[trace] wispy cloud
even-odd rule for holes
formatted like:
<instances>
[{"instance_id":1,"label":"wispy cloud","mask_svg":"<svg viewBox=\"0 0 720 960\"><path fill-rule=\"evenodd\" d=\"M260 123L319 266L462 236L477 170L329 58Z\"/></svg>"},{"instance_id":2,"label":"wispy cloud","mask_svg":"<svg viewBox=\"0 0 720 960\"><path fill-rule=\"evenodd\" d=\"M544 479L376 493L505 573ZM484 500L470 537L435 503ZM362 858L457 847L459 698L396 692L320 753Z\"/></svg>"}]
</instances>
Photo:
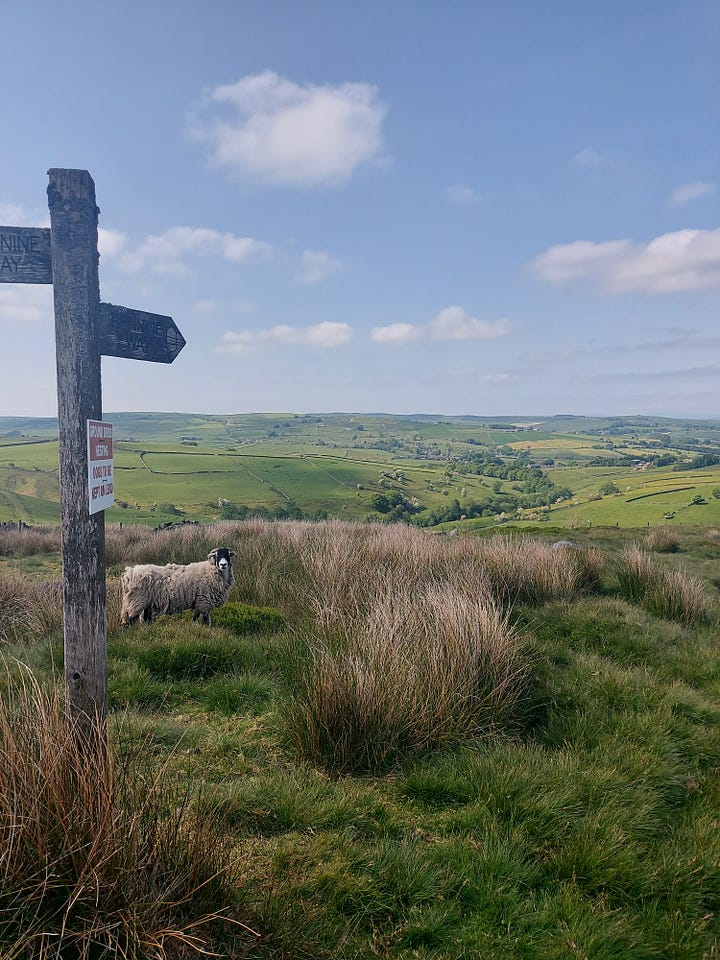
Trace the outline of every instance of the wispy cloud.
<instances>
[{"instance_id":1,"label":"wispy cloud","mask_svg":"<svg viewBox=\"0 0 720 960\"><path fill-rule=\"evenodd\" d=\"M597 358L605 356L624 357L632 353L639 353L643 355L669 353L676 354L697 351L705 353L711 350L720 350L720 336L705 335L692 330L667 331L672 335L653 340L643 340L635 342L622 341L603 344L592 342L583 346L562 348L557 350L537 351L521 354L520 360L534 367L538 365L542 367L549 364L567 364L572 361L589 358Z\"/></svg>"},{"instance_id":2,"label":"wispy cloud","mask_svg":"<svg viewBox=\"0 0 720 960\"><path fill-rule=\"evenodd\" d=\"M247 178L275 184L316 186L337 184L347 181L359 165L378 156L382 143L382 124L388 108L379 100L377 87L362 83L347 83L336 86L295 83L271 71L246 76L236 83L220 86L213 90L200 109L189 117L188 126L189 134L208 148L210 165L236 178Z\"/></svg>"},{"instance_id":3,"label":"wispy cloud","mask_svg":"<svg viewBox=\"0 0 720 960\"><path fill-rule=\"evenodd\" d=\"M324 322L302 328L286 325L278 325L266 330L248 330L237 332L229 331L223 335L217 351L227 353L245 353L255 348L265 345L301 345L324 349L339 347L349 342L353 335L352 327L345 323Z\"/></svg>"},{"instance_id":4,"label":"wispy cloud","mask_svg":"<svg viewBox=\"0 0 720 960\"><path fill-rule=\"evenodd\" d=\"M310 285L318 283L326 279L333 274L342 269L343 265L340 260L332 257L329 253L322 251L305 250L302 254L300 262L300 269L294 278L299 282Z\"/></svg>"},{"instance_id":5,"label":"wispy cloud","mask_svg":"<svg viewBox=\"0 0 720 960\"><path fill-rule=\"evenodd\" d=\"M508 335L511 329L509 321L505 319L494 321L481 320L468 315L462 307L450 306L440 311L431 321L423 325L407 323L398 323L372 328L371 339L376 343L400 346L419 341L482 340L492 339Z\"/></svg>"},{"instance_id":6,"label":"wispy cloud","mask_svg":"<svg viewBox=\"0 0 720 960\"><path fill-rule=\"evenodd\" d=\"M614 162L610 155L599 151L591 145L582 149L575 154L573 158L573 165L580 168L593 169L600 169L612 166Z\"/></svg>"},{"instance_id":7,"label":"wispy cloud","mask_svg":"<svg viewBox=\"0 0 720 960\"><path fill-rule=\"evenodd\" d=\"M696 181L679 186L671 195L668 201L669 205L675 207L682 206L692 201L714 193L717 189L717 183L709 181Z\"/></svg>"},{"instance_id":8,"label":"wispy cloud","mask_svg":"<svg viewBox=\"0 0 720 960\"><path fill-rule=\"evenodd\" d=\"M4 284L0 286L0 323L17 324L36 324L52 319L53 313L52 286L48 285L26 285Z\"/></svg>"},{"instance_id":9,"label":"wispy cloud","mask_svg":"<svg viewBox=\"0 0 720 960\"><path fill-rule=\"evenodd\" d=\"M720 362L706 365L682 368L642 371L608 371L589 376L588 380L600 382L627 383L635 383L643 381L662 381L669 384L685 378L695 381L702 378L712 377L716 379L720 371Z\"/></svg>"},{"instance_id":10,"label":"wispy cloud","mask_svg":"<svg viewBox=\"0 0 720 960\"><path fill-rule=\"evenodd\" d=\"M237 263L269 256L272 251L271 244L251 238L238 237L231 233L225 233L208 228L174 227L161 234L149 236L133 249L126 250L126 243L121 234L107 237L105 255L114 258L122 269L136 273L144 268L159 274L181 275L192 272L188 260L200 257L221 257L226 260Z\"/></svg>"},{"instance_id":11,"label":"wispy cloud","mask_svg":"<svg viewBox=\"0 0 720 960\"><path fill-rule=\"evenodd\" d=\"M495 373L483 374L478 377L479 380L487 382L499 384L517 380L518 378L517 374L512 374L508 372L497 372Z\"/></svg>"},{"instance_id":12,"label":"wispy cloud","mask_svg":"<svg viewBox=\"0 0 720 960\"><path fill-rule=\"evenodd\" d=\"M486 199L485 195L471 187L460 183L456 183L446 188L444 192L445 199L454 205L467 207L481 205Z\"/></svg>"},{"instance_id":13,"label":"wispy cloud","mask_svg":"<svg viewBox=\"0 0 720 960\"><path fill-rule=\"evenodd\" d=\"M100 256L110 259L118 257L125 249L127 242L127 238L125 234L117 230L100 227L98 227L98 249Z\"/></svg>"},{"instance_id":14,"label":"wispy cloud","mask_svg":"<svg viewBox=\"0 0 720 960\"><path fill-rule=\"evenodd\" d=\"M222 311L226 316L228 313L241 314L247 314L252 313L255 308L255 304L251 301L233 300L221 300L213 298L195 300L191 305L193 311L202 314L212 314Z\"/></svg>"},{"instance_id":15,"label":"wispy cloud","mask_svg":"<svg viewBox=\"0 0 720 960\"><path fill-rule=\"evenodd\" d=\"M26 225L26 216L23 208L15 204L0 203L0 223L4 226L22 226ZM31 224L34 226L37 224Z\"/></svg>"},{"instance_id":16,"label":"wispy cloud","mask_svg":"<svg viewBox=\"0 0 720 960\"><path fill-rule=\"evenodd\" d=\"M555 287L574 282L588 283L601 292L611 294L634 292L660 294L720 288L720 228L715 230L682 230L662 235L643 245L625 239L602 242L580 241L553 247L537 257L531 264L532 272Z\"/></svg>"}]
</instances>

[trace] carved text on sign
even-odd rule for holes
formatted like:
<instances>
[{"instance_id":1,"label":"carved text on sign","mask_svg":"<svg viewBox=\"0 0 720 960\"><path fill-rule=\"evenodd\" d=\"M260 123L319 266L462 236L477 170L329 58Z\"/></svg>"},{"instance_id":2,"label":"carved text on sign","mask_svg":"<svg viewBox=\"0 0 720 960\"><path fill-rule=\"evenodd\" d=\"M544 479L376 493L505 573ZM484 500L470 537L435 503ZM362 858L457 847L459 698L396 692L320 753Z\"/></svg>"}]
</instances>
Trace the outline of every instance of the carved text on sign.
<instances>
[{"instance_id":1,"label":"carved text on sign","mask_svg":"<svg viewBox=\"0 0 720 960\"><path fill-rule=\"evenodd\" d=\"M171 363L186 344L185 340L171 317L132 309L101 302L99 317L99 346L102 355L157 362Z\"/></svg>"},{"instance_id":2,"label":"carved text on sign","mask_svg":"<svg viewBox=\"0 0 720 960\"><path fill-rule=\"evenodd\" d=\"M0 282L39 283L52 283L51 234L50 229L42 228L0 227Z\"/></svg>"}]
</instances>

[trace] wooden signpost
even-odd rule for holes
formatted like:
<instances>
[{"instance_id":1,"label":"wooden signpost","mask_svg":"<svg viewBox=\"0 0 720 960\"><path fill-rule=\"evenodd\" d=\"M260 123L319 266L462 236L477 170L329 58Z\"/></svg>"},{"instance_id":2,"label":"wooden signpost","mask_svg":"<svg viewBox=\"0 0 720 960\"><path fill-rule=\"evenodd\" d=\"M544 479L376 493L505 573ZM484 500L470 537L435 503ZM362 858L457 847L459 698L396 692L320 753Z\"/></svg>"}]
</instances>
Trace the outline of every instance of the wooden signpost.
<instances>
[{"instance_id":1,"label":"wooden signpost","mask_svg":"<svg viewBox=\"0 0 720 960\"><path fill-rule=\"evenodd\" d=\"M106 603L104 515L101 509L92 512L90 421L102 424L101 354L170 363L186 343L171 318L101 303L99 295L97 233L98 218L94 182L85 170L50 169L48 191L51 228L0 227L0 282L31 283L53 283L54 297L58 408L60 497L62 532L65 674L70 711L85 725L105 718L107 710ZM108 452L94 447L99 463Z\"/></svg>"}]
</instances>

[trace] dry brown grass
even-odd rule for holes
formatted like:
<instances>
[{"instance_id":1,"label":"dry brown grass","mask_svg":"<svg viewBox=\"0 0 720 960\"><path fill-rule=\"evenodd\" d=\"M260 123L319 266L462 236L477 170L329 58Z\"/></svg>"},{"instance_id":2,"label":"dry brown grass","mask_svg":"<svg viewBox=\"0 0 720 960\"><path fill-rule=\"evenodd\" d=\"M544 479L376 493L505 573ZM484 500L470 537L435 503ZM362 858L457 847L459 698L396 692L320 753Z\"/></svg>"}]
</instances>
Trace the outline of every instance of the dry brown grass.
<instances>
[{"instance_id":1,"label":"dry brown grass","mask_svg":"<svg viewBox=\"0 0 720 960\"><path fill-rule=\"evenodd\" d=\"M616 576L620 595L631 602L639 604L656 616L688 624L708 624L717 618L702 582L680 570L669 570L661 566L647 553L637 546L630 546L622 553L617 566Z\"/></svg>"},{"instance_id":2,"label":"dry brown grass","mask_svg":"<svg viewBox=\"0 0 720 960\"><path fill-rule=\"evenodd\" d=\"M496 594L506 602L535 604L574 598L580 594L597 590L601 583L603 568L603 557L600 551L590 548L567 548L553 549L550 545L528 537L513 537L495 536L481 543L480 550L481 562L487 571Z\"/></svg>"},{"instance_id":3,"label":"dry brown grass","mask_svg":"<svg viewBox=\"0 0 720 960\"><path fill-rule=\"evenodd\" d=\"M12 527L0 527L0 556L26 557L59 552L61 538L59 526L48 526L16 529Z\"/></svg>"},{"instance_id":4,"label":"dry brown grass","mask_svg":"<svg viewBox=\"0 0 720 960\"><path fill-rule=\"evenodd\" d=\"M51 638L62 631L63 616L62 607L62 583L58 581L37 581L11 571L3 571L0 575L0 643L23 643Z\"/></svg>"},{"instance_id":5,"label":"dry brown grass","mask_svg":"<svg viewBox=\"0 0 720 960\"><path fill-rule=\"evenodd\" d=\"M140 775L136 754L119 767L111 750L90 749L68 717L57 689L47 692L27 673L22 681L9 681L9 692L0 703L0 893L0 953L4 960L62 957L86 960L103 956L164 958L201 954L212 945L212 929L220 911L231 904L237 878L228 843L214 827L211 817L195 818L186 793L163 785L164 769L145 782Z\"/></svg>"},{"instance_id":6,"label":"dry brown grass","mask_svg":"<svg viewBox=\"0 0 720 960\"><path fill-rule=\"evenodd\" d=\"M643 547L647 550L660 553L674 553L679 551L680 547L680 541L676 534L667 528L657 527L650 530L643 539Z\"/></svg>"},{"instance_id":7,"label":"dry brown grass","mask_svg":"<svg viewBox=\"0 0 720 960\"><path fill-rule=\"evenodd\" d=\"M291 703L287 718L291 741L301 754L337 773L381 769L409 754L466 741L512 724L514 710L525 689L527 666L520 638L484 585L471 598L448 584L427 585L418 592L396 583L393 590L378 595L374 604L353 621L333 620L308 638L309 660L302 687Z\"/></svg>"}]
</instances>

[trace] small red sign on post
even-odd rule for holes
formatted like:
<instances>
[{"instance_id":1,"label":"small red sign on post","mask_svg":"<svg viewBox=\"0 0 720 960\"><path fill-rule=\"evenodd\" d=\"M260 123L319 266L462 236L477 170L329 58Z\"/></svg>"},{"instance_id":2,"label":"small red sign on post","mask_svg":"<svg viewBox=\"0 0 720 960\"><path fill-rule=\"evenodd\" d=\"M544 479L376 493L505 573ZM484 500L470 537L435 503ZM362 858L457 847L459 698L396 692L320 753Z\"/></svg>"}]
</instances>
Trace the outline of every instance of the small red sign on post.
<instances>
[{"instance_id":1,"label":"small red sign on post","mask_svg":"<svg viewBox=\"0 0 720 960\"><path fill-rule=\"evenodd\" d=\"M112 424L105 422L93 420L87 420L89 514L94 514L114 505L113 452L113 431Z\"/></svg>"}]
</instances>

